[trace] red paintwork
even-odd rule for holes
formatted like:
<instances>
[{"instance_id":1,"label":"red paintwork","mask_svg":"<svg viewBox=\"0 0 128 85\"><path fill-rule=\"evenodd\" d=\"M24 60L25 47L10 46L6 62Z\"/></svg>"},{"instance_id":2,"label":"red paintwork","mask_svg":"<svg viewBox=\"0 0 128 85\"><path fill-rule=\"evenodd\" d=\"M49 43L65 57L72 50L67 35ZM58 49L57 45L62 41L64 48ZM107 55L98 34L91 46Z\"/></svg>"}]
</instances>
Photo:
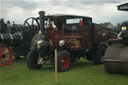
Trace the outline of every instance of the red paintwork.
<instances>
[{"instance_id":1,"label":"red paintwork","mask_svg":"<svg viewBox=\"0 0 128 85\"><path fill-rule=\"evenodd\" d=\"M63 62L61 62L61 64L64 69L68 67L69 63L68 56L63 56L61 60L65 61Z\"/></svg>"},{"instance_id":2,"label":"red paintwork","mask_svg":"<svg viewBox=\"0 0 128 85\"><path fill-rule=\"evenodd\" d=\"M109 39L107 42L107 48L109 46L109 42L112 41L117 41L121 39L116 38L114 39Z\"/></svg>"}]
</instances>

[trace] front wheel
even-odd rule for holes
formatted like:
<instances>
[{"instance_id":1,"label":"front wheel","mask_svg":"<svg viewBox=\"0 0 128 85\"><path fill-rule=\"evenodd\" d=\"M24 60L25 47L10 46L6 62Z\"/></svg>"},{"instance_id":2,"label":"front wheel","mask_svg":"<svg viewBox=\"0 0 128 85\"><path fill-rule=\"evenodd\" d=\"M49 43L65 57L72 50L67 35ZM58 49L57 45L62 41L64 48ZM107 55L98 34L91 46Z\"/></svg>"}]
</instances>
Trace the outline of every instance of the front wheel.
<instances>
[{"instance_id":1,"label":"front wheel","mask_svg":"<svg viewBox=\"0 0 128 85\"><path fill-rule=\"evenodd\" d=\"M39 59L40 58L38 53L34 50L32 50L28 53L27 58L27 65L29 69L40 69L42 65L37 63Z\"/></svg>"},{"instance_id":2,"label":"front wheel","mask_svg":"<svg viewBox=\"0 0 128 85\"><path fill-rule=\"evenodd\" d=\"M11 62L12 58L13 54L12 56L12 51L11 50L8 46L4 45L0 45L0 66L6 66Z\"/></svg>"},{"instance_id":3,"label":"front wheel","mask_svg":"<svg viewBox=\"0 0 128 85\"><path fill-rule=\"evenodd\" d=\"M58 53L58 72L63 72L69 70L70 66L70 55L68 51L64 50L60 51Z\"/></svg>"},{"instance_id":4,"label":"front wheel","mask_svg":"<svg viewBox=\"0 0 128 85\"><path fill-rule=\"evenodd\" d=\"M100 45L102 46L97 47L97 51L96 51L95 55L92 56L93 60L94 63L97 64L102 64L101 59L104 55L107 47L104 45Z\"/></svg>"}]
</instances>

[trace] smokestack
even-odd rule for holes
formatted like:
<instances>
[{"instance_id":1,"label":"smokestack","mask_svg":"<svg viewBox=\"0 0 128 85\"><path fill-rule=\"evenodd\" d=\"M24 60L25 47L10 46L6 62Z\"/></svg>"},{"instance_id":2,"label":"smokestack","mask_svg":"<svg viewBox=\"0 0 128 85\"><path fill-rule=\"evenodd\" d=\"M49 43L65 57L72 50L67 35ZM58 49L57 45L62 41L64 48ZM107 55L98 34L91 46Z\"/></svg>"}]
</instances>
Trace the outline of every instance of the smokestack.
<instances>
[{"instance_id":1,"label":"smokestack","mask_svg":"<svg viewBox=\"0 0 128 85\"><path fill-rule=\"evenodd\" d=\"M44 23L45 19L45 12L43 11L39 11L39 15L40 23L40 28L43 36L44 34L45 36L45 27Z\"/></svg>"}]
</instances>

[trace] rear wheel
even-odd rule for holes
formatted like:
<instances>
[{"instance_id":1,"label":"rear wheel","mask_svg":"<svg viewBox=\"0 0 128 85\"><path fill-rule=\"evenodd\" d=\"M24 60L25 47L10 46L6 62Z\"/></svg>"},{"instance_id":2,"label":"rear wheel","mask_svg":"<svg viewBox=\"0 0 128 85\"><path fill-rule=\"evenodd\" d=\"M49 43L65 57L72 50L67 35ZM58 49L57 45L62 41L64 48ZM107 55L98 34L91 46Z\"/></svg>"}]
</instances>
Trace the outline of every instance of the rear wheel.
<instances>
[{"instance_id":1,"label":"rear wheel","mask_svg":"<svg viewBox=\"0 0 128 85\"><path fill-rule=\"evenodd\" d=\"M40 64L38 64L38 62L39 58L40 58L38 53L34 50L32 50L28 53L27 58L27 65L29 69L40 69L42 65Z\"/></svg>"},{"instance_id":2,"label":"rear wheel","mask_svg":"<svg viewBox=\"0 0 128 85\"><path fill-rule=\"evenodd\" d=\"M101 46L97 47L97 51L96 52L94 56L93 54L93 58L92 56L93 59L93 62L96 64L102 64L101 59L105 54L106 48L107 48L106 45L99 45Z\"/></svg>"},{"instance_id":3,"label":"rear wheel","mask_svg":"<svg viewBox=\"0 0 128 85\"><path fill-rule=\"evenodd\" d=\"M69 70L70 66L70 55L68 51L64 50L60 51L58 53L58 72L63 72Z\"/></svg>"}]
</instances>

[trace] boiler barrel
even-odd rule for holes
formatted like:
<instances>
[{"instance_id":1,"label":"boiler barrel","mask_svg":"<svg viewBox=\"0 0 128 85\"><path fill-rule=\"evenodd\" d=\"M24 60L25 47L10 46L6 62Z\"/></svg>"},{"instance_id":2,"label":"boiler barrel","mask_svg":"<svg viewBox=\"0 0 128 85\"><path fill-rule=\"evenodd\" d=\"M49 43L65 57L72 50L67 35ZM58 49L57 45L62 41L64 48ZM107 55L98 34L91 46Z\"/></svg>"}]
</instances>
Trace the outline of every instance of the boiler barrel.
<instances>
[{"instance_id":1,"label":"boiler barrel","mask_svg":"<svg viewBox=\"0 0 128 85\"><path fill-rule=\"evenodd\" d=\"M23 37L21 33L16 33L12 34L6 33L8 34L0 34L0 44L6 44L10 46L17 46L21 45L21 44L23 41Z\"/></svg>"}]
</instances>

